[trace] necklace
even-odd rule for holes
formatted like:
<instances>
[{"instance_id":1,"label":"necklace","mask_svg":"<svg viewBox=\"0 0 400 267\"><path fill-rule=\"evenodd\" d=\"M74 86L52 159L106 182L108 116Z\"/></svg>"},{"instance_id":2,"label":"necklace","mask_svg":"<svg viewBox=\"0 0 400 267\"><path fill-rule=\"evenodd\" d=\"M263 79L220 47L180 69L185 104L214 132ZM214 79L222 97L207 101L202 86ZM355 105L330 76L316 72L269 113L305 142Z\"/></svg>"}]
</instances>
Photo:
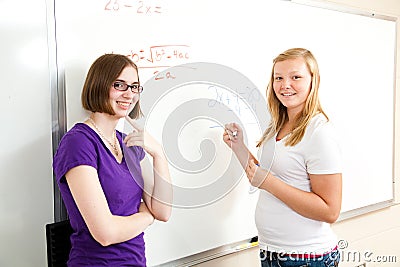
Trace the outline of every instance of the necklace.
<instances>
[{"instance_id":1,"label":"necklace","mask_svg":"<svg viewBox=\"0 0 400 267\"><path fill-rule=\"evenodd\" d=\"M117 144L117 140L115 131L114 129L113 139L114 143L110 142L103 134L97 126L93 119L90 117L89 116L89 120L91 123L95 128L102 138L107 141L107 142L112 148L116 156L120 155L119 154Z\"/></svg>"}]
</instances>

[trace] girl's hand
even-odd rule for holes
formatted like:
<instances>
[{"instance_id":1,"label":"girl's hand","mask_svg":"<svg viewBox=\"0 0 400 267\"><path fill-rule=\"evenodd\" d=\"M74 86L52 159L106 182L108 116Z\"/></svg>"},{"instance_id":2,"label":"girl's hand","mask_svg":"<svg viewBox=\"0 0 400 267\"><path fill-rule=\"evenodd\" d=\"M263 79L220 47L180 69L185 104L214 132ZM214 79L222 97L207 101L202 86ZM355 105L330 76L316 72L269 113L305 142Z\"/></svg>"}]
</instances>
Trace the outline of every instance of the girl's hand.
<instances>
[{"instance_id":1,"label":"girl's hand","mask_svg":"<svg viewBox=\"0 0 400 267\"><path fill-rule=\"evenodd\" d=\"M138 124L132 119L128 116L125 117L125 118L133 128L134 130L125 137L124 142L128 147L133 146L138 146L142 147L145 151L153 157L157 156L158 155L162 155L163 153L161 145L149 134Z\"/></svg>"},{"instance_id":2,"label":"girl's hand","mask_svg":"<svg viewBox=\"0 0 400 267\"><path fill-rule=\"evenodd\" d=\"M243 131L241 127L238 124L234 123L230 123L225 125L225 130L223 136L223 141L231 148L237 147L238 145L243 144Z\"/></svg>"},{"instance_id":3,"label":"girl's hand","mask_svg":"<svg viewBox=\"0 0 400 267\"><path fill-rule=\"evenodd\" d=\"M149 221L149 225L151 225L154 221L154 217L150 211L147 206L144 202L141 202L139 209L139 212L142 213L148 217Z\"/></svg>"},{"instance_id":4,"label":"girl's hand","mask_svg":"<svg viewBox=\"0 0 400 267\"><path fill-rule=\"evenodd\" d=\"M252 186L259 188L267 178L268 174L268 171L259 167L254 161L255 160L251 159L245 170L247 177Z\"/></svg>"}]
</instances>

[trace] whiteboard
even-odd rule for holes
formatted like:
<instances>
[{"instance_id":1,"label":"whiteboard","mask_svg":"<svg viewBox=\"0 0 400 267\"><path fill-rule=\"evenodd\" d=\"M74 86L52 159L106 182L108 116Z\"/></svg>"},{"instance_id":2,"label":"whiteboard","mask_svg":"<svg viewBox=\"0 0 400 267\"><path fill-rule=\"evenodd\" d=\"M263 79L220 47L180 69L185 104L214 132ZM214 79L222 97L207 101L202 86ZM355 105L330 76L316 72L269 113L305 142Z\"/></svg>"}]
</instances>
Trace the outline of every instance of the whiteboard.
<instances>
[{"instance_id":1,"label":"whiteboard","mask_svg":"<svg viewBox=\"0 0 400 267\"><path fill-rule=\"evenodd\" d=\"M145 116L140 122L163 144L169 161L176 195L171 220L166 223L155 223L146 232L148 265L157 265L256 236L253 214L258 193L249 193L249 187L236 160L221 139L223 123L235 120L246 129L246 141L253 153L258 154L254 145L270 118L265 113L265 92L272 65L272 59L279 53L291 47L304 47L312 51L319 63L321 74L321 103L336 127L342 147L344 164L342 212L347 212L393 199L394 66L395 56L395 21L294 4L286 1L232 1L124 0L85 1L65 0L55 4L57 47L60 75L65 75L66 108L68 128L87 117L80 104L80 92L89 66L99 56L105 53L124 53L138 65L140 78L145 88L141 100Z\"/></svg>"}]
</instances>

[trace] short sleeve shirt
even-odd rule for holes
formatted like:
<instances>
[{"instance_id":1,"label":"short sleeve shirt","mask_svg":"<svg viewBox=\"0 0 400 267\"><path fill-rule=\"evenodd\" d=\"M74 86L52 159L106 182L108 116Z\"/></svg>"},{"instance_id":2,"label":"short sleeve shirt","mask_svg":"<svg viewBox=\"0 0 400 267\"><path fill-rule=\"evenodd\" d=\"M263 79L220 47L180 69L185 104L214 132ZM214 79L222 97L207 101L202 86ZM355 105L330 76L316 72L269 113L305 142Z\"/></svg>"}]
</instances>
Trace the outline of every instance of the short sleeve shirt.
<instances>
[{"instance_id":1,"label":"short sleeve shirt","mask_svg":"<svg viewBox=\"0 0 400 267\"><path fill-rule=\"evenodd\" d=\"M105 195L112 215L128 216L138 212L143 192L143 179L139 162L144 158L145 154L141 146L126 147L122 141L125 135L117 130L117 137L124 154L122 162L118 163L114 156L94 130L85 124L79 122L63 136L53 160L53 167L59 189L68 213L73 232L71 236L71 250L67 266L146 266L145 251L143 233L128 241L104 247L97 242L91 235L76 205L66 181L65 175L70 169L82 165L91 166L97 170L100 183Z\"/></svg>"},{"instance_id":2,"label":"short sleeve shirt","mask_svg":"<svg viewBox=\"0 0 400 267\"><path fill-rule=\"evenodd\" d=\"M334 174L342 172L342 157L340 148L333 126L323 115L319 113L310 122L301 141L294 146L285 146L285 138L277 142L274 137L266 141L261 148L260 164L265 169L270 170L271 174L292 186L304 191L311 192L311 186L309 174ZM336 246L337 242L336 238L328 223L305 218L291 209L284 203L267 191L261 190L256 210L256 223L258 230L260 247L267 250L278 251L287 251L295 253L315 252L319 254L327 252Z\"/></svg>"}]
</instances>

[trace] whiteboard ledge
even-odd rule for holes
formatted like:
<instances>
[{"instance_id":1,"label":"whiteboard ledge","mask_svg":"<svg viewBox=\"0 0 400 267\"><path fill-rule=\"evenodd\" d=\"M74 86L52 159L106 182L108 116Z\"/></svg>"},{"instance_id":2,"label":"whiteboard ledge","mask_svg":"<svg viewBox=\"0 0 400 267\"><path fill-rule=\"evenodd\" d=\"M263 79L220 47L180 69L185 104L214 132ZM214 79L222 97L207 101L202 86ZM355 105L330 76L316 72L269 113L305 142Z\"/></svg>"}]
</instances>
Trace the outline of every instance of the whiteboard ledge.
<instances>
[{"instance_id":1,"label":"whiteboard ledge","mask_svg":"<svg viewBox=\"0 0 400 267\"><path fill-rule=\"evenodd\" d=\"M225 245L219 247L195 254L179 259L162 264L153 266L154 267L183 267L192 266L212 260L221 257L248 249L252 248L255 246L250 246L239 249L236 249L246 243L250 244L251 239L247 239L242 241L231 244ZM371 212L377 211L394 206L398 204L393 199L389 200L348 211L341 213L337 221L338 222L353 218L359 216L364 215Z\"/></svg>"},{"instance_id":2,"label":"whiteboard ledge","mask_svg":"<svg viewBox=\"0 0 400 267\"><path fill-rule=\"evenodd\" d=\"M252 248L258 247L259 246L243 246L243 244L250 244L252 239L247 239L245 240L226 245L221 246L219 247L195 254L179 259L158 265L152 267L185 267L192 266L212 260L221 257L234 253L238 252Z\"/></svg>"},{"instance_id":3,"label":"whiteboard ledge","mask_svg":"<svg viewBox=\"0 0 400 267\"><path fill-rule=\"evenodd\" d=\"M389 200L359 208L341 213L337 221L338 222L342 221L359 216L372 212L391 207L397 205L397 203L395 203L394 199L390 200Z\"/></svg>"}]
</instances>

